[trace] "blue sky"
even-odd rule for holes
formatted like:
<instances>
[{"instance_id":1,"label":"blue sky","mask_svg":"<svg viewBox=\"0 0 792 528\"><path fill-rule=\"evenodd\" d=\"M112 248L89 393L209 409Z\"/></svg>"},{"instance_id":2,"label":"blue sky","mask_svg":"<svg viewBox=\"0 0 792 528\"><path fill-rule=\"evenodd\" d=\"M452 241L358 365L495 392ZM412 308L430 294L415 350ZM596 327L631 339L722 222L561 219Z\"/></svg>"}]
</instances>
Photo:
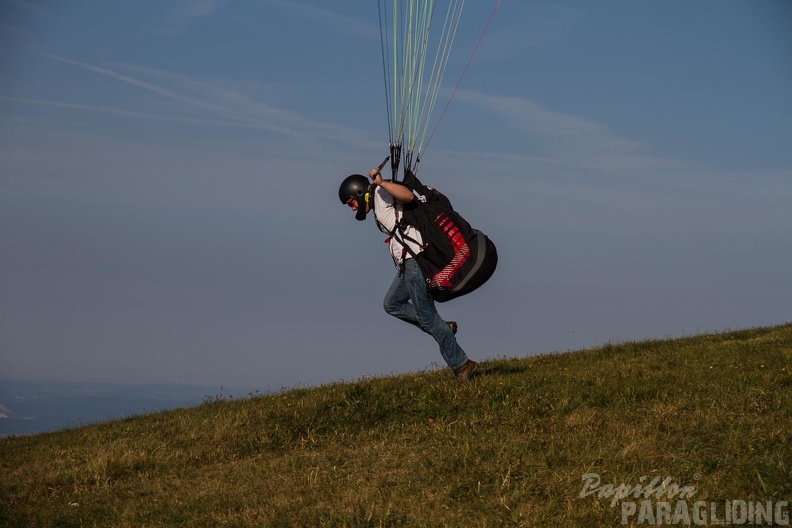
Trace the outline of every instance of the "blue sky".
<instances>
[{"instance_id":1,"label":"blue sky","mask_svg":"<svg viewBox=\"0 0 792 528\"><path fill-rule=\"evenodd\" d=\"M0 11L0 377L119 382L173 382L273 389L438 367L442 360L431 338L384 314L381 301L395 271L373 222L359 223L336 199L339 181L349 173L365 172L388 154L377 4L371 1L199 0L118 2L9 0ZM439 307L445 318L460 322L459 342L473 359L538 354L622 341L782 323L792 321L792 95L792 5L784 1L543 2L504 0L472 65L421 162L421 178L449 194L458 210L497 243L501 260L495 276L481 291ZM494 2L468 2L447 77L446 99L483 28Z\"/></svg>"}]
</instances>

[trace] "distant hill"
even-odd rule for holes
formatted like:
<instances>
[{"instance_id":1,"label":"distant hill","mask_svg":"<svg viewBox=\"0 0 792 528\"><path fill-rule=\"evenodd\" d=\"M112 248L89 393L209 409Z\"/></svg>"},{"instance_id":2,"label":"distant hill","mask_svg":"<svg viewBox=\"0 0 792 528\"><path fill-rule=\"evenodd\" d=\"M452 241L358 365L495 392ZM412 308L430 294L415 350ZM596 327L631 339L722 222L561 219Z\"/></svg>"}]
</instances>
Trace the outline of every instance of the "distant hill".
<instances>
[{"instance_id":1,"label":"distant hill","mask_svg":"<svg viewBox=\"0 0 792 528\"><path fill-rule=\"evenodd\" d=\"M224 392L222 387L205 387L180 384L122 384L0 379L0 436L31 434L78 426L150 412L198 405L206 398L214 398ZM244 395L251 391L242 389L225 390L225 395Z\"/></svg>"},{"instance_id":2,"label":"distant hill","mask_svg":"<svg viewBox=\"0 0 792 528\"><path fill-rule=\"evenodd\" d=\"M728 520L738 524L780 524L789 519L792 482L792 325L677 339L611 344L578 352L523 358L506 358L483 363L484 373L467 384L456 383L447 371L424 372L299 389L277 394L237 399L211 398L198 407L155 413L51 433L0 439L0 526L350 526L563 526L575 527L719 524Z\"/></svg>"}]
</instances>

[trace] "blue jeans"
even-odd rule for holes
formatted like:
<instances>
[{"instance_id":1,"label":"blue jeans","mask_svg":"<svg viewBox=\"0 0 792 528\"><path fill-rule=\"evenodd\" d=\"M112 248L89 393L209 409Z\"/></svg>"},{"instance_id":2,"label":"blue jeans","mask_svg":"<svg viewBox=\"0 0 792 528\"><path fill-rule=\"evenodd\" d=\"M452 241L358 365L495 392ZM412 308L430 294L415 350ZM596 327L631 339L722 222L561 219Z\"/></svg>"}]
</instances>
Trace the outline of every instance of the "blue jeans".
<instances>
[{"instance_id":1,"label":"blue jeans","mask_svg":"<svg viewBox=\"0 0 792 528\"><path fill-rule=\"evenodd\" d=\"M458 343L453 333L446 323L437 312L434 301L427 290L423 275L417 263L413 258L408 258L405 262L405 270L402 276L396 275L385 297L383 305L387 313L419 328L433 337L439 345L441 354L447 365L453 369L461 367L467 360L467 356Z\"/></svg>"}]
</instances>

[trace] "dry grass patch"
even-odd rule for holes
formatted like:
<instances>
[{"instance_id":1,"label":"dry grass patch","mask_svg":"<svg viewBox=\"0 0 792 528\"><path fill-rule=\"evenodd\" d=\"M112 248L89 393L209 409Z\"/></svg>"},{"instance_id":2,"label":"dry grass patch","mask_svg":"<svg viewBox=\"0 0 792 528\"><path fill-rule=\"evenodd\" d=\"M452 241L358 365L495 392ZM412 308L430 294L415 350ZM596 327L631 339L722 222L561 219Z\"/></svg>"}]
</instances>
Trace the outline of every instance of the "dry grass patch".
<instances>
[{"instance_id":1,"label":"dry grass patch","mask_svg":"<svg viewBox=\"0 0 792 528\"><path fill-rule=\"evenodd\" d=\"M579 497L584 473L597 472L604 482L636 483L641 477L670 476L680 484L697 484L701 497L778 500L792 494L792 456L789 449L792 419L791 325L674 340L613 344L580 352L485 362L483 375L462 386L441 371L344 383L234 401L209 401L198 407L143 416L54 433L0 440L0 526L483 526L612 526L619 523L619 512L605 498Z\"/></svg>"}]
</instances>

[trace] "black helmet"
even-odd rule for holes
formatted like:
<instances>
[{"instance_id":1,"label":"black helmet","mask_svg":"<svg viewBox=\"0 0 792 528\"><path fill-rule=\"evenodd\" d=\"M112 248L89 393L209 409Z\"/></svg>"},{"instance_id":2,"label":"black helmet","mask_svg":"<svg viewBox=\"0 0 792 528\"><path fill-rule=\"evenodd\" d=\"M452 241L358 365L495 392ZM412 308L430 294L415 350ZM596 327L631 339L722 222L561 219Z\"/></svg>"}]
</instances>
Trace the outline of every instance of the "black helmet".
<instances>
[{"instance_id":1,"label":"black helmet","mask_svg":"<svg viewBox=\"0 0 792 528\"><path fill-rule=\"evenodd\" d=\"M369 193L369 181L365 176L358 174L353 174L344 179L339 188L339 198L342 204L346 204L351 197L357 200L358 206L355 217L356 219L361 221L365 219L367 214L366 205L370 198Z\"/></svg>"}]
</instances>

